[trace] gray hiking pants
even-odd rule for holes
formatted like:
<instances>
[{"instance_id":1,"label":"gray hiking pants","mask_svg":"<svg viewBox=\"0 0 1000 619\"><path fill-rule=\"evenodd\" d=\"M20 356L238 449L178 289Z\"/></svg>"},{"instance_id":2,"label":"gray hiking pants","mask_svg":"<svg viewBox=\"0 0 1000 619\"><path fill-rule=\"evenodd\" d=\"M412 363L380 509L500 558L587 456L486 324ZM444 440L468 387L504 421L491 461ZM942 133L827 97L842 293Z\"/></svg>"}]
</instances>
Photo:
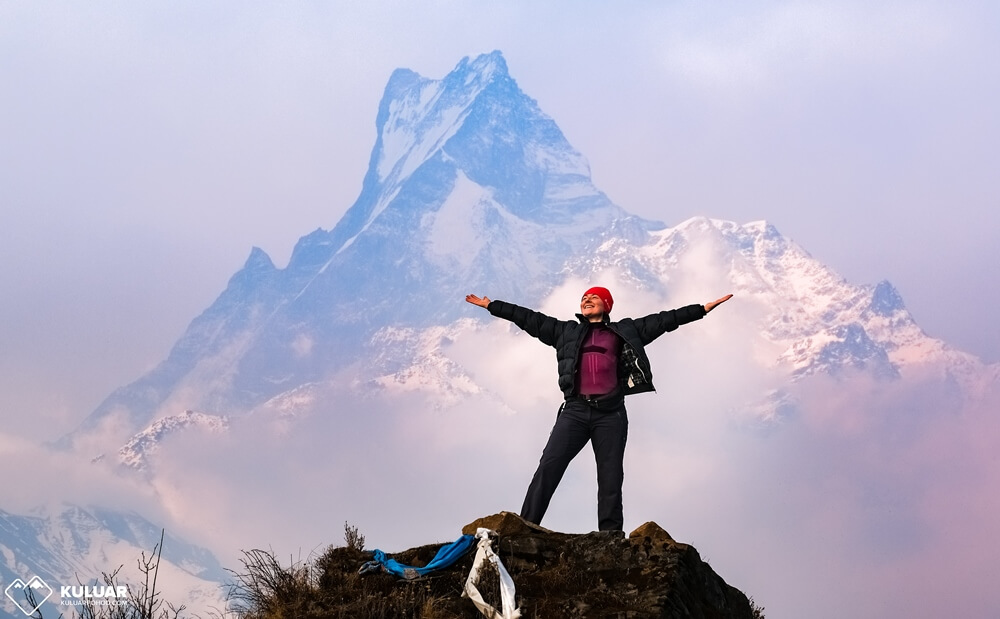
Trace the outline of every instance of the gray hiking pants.
<instances>
[{"instance_id":1,"label":"gray hiking pants","mask_svg":"<svg viewBox=\"0 0 1000 619\"><path fill-rule=\"evenodd\" d=\"M597 465L598 489L598 524L600 530L624 530L622 490L624 476L623 463L628 427L628 421L623 397L617 397L608 402L595 403L576 398L567 399L561 408L544 449L537 469L529 485L520 516L531 523L540 524L552 497L569 463L589 441L592 445Z\"/></svg>"}]
</instances>

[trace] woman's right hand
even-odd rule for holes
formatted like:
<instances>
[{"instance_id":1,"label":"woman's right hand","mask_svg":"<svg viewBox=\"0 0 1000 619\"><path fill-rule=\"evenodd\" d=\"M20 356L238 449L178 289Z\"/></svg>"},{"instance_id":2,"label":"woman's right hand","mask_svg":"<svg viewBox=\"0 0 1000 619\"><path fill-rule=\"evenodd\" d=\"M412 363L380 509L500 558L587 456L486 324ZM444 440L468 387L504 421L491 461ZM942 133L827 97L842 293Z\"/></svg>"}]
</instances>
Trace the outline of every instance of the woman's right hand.
<instances>
[{"instance_id":1,"label":"woman's right hand","mask_svg":"<svg viewBox=\"0 0 1000 619\"><path fill-rule=\"evenodd\" d=\"M487 308L491 300L485 296L481 298L477 296L472 294L468 294L465 298L466 301L472 304L479 306L483 308Z\"/></svg>"}]
</instances>

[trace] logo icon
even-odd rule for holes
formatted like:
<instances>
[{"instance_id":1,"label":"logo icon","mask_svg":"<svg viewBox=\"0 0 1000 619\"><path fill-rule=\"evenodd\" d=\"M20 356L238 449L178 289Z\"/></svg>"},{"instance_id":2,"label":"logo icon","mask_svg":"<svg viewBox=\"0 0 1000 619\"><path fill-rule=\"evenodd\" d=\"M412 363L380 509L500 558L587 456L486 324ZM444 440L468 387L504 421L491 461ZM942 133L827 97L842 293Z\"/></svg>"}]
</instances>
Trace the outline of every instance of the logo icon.
<instances>
[{"instance_id":1,"label":"logo icon","mask_svg":"<svg viewBox=\"0 0 1000 619\"><path fill-rule=\"evenodd\" d=\"M41 605L52 595L53 591L44 581L37 576L33 576L27 583L18 578L5 589L5 594L24 614L29 616L36 612ZM28 608L31 603L34 603L34 607Z\"/></svg>"}]
</instances>

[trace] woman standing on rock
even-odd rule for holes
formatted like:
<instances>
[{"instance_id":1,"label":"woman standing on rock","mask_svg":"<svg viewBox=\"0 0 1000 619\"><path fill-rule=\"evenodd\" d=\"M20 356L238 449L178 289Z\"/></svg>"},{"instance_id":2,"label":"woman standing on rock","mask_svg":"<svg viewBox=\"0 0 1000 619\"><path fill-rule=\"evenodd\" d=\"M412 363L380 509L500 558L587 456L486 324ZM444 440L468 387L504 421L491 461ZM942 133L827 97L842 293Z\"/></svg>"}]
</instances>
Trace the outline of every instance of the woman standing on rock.
<instances>
[{"instance_id":1,"label":"woman standing on rock","mask_svg":"<svg viewBox=\"0 0 1000 619\"><path fill-rule=\"evenodd\" d=\"M623 531L622 487L624 477L623 464L628 425L624 396L653 390L652 376L645 346L664 333L701 318L720 304L731 298L731 294L703 305L691 305L634 319L626 318L613 322L608 318L614 302L611 293L604 287L592 287L583 294L577 321L563 321L517 305L469 294L465 301L486 309L494 316L511 321L525 332L556 349L559 386L565 398L526 494L520 516L529 522L540 524L553 494L570 462L589 441L594 449L597 465L599 530Z\"/></svg>"}]
</instances>

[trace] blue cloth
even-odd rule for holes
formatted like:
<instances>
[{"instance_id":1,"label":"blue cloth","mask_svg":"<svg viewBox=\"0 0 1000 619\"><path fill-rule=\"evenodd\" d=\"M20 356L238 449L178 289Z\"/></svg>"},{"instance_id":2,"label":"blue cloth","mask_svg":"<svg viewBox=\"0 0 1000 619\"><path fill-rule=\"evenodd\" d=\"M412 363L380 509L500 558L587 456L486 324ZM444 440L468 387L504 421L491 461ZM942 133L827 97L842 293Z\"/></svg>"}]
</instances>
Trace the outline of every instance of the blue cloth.
<instances>
[{"instance_id":1,"label":"blue cloth","mask_svg":"<svg viewBox=\"0 0 1000 619\"><path fill-rule=\"evenodd\" d=\"M414 579L431 572L443 569L455 563L471 549L476 539L473 535L464 535L456 541L442 546L431 561L424 567L414 567L401 564L394 559L389 558L383 551L376 549L372 561L365 563L359 571L362 575L380 568L387 572L406 579Z\"/></svg>"}]
</instances>

